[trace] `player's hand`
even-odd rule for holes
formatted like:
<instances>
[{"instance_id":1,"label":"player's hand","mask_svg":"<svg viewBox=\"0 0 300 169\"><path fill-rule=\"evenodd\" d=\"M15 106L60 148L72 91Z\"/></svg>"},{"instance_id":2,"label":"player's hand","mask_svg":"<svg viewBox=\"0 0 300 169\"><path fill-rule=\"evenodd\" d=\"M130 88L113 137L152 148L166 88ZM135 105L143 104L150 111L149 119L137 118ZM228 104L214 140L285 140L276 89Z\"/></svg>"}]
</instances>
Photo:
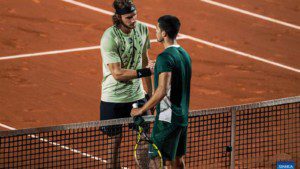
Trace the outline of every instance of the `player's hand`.
<instances>
[{"instance_id":1,"label":"player's hand","mask_svg":"<svg viewBox=\"0 0 300 169\"><path fill-rule=\"evenodd\" d=\"M133 117L138 116L143 114L143 112L141 112L139 108L133 108L131 111L131 116Z\"/></svg>"},{"instance_id":2,"label":"player's hand","mask_svg":"<svg viewBox=\"0 0 300 169\"><path fill-rule=\"evenodd\" d=\"M145 67L150 68L152 75L154 72L155 62L157 61L154 60L148 60L148 65Z\"/></svg>"},{"instance_id":3,"label":"player's hand","mask_svg":"<svg viewBox=\"0 0 300 169\"><path fill-rule=\"evenodd\" d=\"M155 107L154 105L154 107L150 109L151 115L154 115L155 113L155 109L156 111Z\"/></svg>"}]
</instances>

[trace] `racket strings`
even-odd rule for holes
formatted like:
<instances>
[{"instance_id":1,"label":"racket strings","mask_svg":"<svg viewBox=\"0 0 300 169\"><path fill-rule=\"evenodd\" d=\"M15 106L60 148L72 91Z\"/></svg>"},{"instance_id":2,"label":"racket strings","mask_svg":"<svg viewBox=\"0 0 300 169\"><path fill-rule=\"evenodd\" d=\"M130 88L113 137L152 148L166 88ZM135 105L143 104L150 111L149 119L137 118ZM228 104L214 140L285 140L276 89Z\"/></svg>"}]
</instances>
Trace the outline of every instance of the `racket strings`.
<instances>
[{"instance_id":1,"label":"racket strings","mask_svg":"<svg viewBox=\"0 0 300 169\"><path fill-rule=\"evenodd\" d=\"M146 141L144 141L140 140L138 144L136 145L135 154L136 152L135 157L136 161L139 167L144 169L145 168L149 168L150 158L148 154L149 149L148 146L149 143Z\"/></svg>"},{"instance_id":2,"label":"racket strings","mask_svg":"<svg viewBox=\"0 0 300 169\"><path fill-rule=\"evenodd\" d=\"M162 169L163 167L163 163L162 156L158 148L145 132L143 132L143 128L139 126L138 130L137 143L135 147L134 153L136 162L138 167L142 169L151 168L157 168ZM151 158L151 154L153 153L158 155L158 158L155 158L155 160L150 160ZM149 144L151 144L153 148L149 149Z\"/></svg>"}]
</instances>

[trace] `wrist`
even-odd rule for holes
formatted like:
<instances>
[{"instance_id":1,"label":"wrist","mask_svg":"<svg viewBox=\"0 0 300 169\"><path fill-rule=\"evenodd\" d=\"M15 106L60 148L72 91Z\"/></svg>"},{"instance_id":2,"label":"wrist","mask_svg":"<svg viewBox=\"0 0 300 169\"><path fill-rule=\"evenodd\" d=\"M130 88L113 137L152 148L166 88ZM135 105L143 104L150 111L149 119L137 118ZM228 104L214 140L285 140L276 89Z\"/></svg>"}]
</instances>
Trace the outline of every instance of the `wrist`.
<instances>
[{"instance_id":1,"label":"wrist","mask_svg":"<svg viewBox=\"0 0 300 169\"><path fill-rule=\"evenodd\" d=\"M142 116L144 111L143 112L141 107L138 111L138 114Z\"/></svg>"},{"instance_id":2,"label":"wrist","mask_svg":"<svg viewBox=\"0 0 300 169\"><path fill-rule=\"evenodd\" d=\"M137 74L137 78L146 77L151 76L152 73L151 72L150 68L142 68L144 69L140 69L136 70Z\"/></svg>"}]
</instances>

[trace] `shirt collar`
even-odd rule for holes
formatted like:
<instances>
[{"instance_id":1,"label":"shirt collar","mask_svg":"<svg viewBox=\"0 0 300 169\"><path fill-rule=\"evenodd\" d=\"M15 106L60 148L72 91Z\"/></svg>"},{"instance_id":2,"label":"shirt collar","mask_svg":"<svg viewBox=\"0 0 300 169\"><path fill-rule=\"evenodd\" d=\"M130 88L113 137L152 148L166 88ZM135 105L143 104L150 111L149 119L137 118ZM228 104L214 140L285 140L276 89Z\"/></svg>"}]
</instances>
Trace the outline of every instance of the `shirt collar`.
<instances>
[{"instance_id":1,"label":"shirt collar","mask_svg":"<svg viewBox=\"0 0 300 169\"><path fill-rule=\"evenodd\" d=\"M166 48L166 49L172 47L176 47L177 48L181 46L177 44L178 45L171 45Z\"/></svg>"}]
</instances>

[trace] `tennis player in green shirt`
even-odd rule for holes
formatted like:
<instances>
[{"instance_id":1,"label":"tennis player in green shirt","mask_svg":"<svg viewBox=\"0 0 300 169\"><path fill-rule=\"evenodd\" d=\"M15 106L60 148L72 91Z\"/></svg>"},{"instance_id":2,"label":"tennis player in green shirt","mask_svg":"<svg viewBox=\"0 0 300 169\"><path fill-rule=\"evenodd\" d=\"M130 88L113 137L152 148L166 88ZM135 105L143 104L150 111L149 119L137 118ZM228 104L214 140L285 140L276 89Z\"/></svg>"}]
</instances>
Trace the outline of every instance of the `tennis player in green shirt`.
<instances>
[{"instance_id":1,"label":"tennis player in green shirt","mask_svg":"<svg viewBox=\"0 0 300 169\"><path fill-rule=\"evenodd\" d=\"M164 162L164 166L170 165L174 168L185 168L184 157L186 153L187 130L188 120L188 114L190 98L191 63L190 55L175 41L180 28L180 22L178 18L174 16L166 15L159 18L156 30L157 41L160 42L164 45L165 49L157 58L154 71L155 91L153 95L147 103L141 108L131 110L131 116L138 116L155 106L157 112L151 138L160 150L162 154ZM157 154L149 154L152 159L151 163L152 168L155 168ZM149 153L151 153L151 145L150 149Z\"/></svg>"},{"instance_id":2,"label":"tennis player in green shirt","mask_svg":"<svg viewBox=\"0 0 300 169\"><path fill-rule=\"evenodd\" d=\"M129 117L132 108L132 104L137 102L140 106L146 102L144 90L141 78L143 78L148 89L148 95L152 96L152 85L150 76L152 75L154 65L149 62L148 57L148 50L150 47L149 35L147 26L137 21L137 11L135 5L129 0L114 0L113 5L116 14L113 17L113 26L109 27L104 33L101 39L101 52L103 67L103 71L102 90L100 108L100 120L105 120ZM107 168L117 169L121 168L119 161L119 149L122 138L122 125L114 125L101 127L102 132L108 135L109 139L108 148L109 151L108 164Z\"/></svg>"}]
</instances>

